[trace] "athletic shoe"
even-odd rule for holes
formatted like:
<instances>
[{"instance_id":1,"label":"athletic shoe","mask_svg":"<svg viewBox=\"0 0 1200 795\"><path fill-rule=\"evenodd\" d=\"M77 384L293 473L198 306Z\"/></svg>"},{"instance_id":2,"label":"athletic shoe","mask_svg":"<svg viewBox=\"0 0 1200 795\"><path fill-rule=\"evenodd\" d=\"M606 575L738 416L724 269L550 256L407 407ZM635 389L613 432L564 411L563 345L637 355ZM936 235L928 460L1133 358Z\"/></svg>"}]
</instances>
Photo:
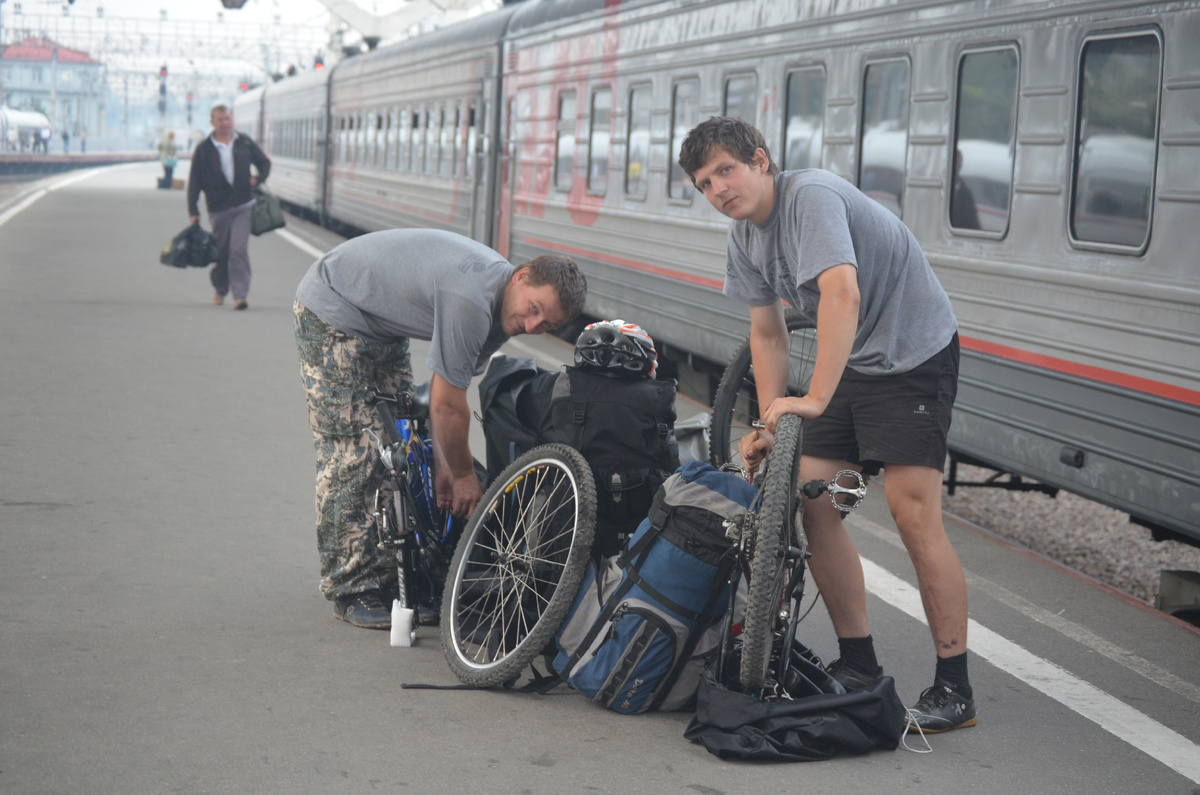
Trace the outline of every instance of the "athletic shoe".
<instances>
[{"instance_id":1,"label":"athletic shoe","mask_svg":"<svg viewBox=\"0 0 1200 795\"><path fill-rule=\"evenodd\" d=\"M357 627L384 630L391 628L391 613L381 600L379 591L367 591L358 594L334 600L334 614L336 618L346 621Z\"/></svg>"},{"instance_id":2,"label":"athletic shoe","mask_svg":"<svg viewBox=\"0 0 1200 795\"><path fill-rule=\"evenodd\" d=\"M883 668L878 666L874 674L866 673L850 667L842 657L827 666L826 671L849 692L865 690L876 684L883 675Z\"/></svg>"},{"instance_id":3,"label":"athletic shoe","mask_svg":"<svg viewBox=\"0 0 1200 795\"><path fill-rule=\"evenodd\" d=\"M922 693L917 703L908 713L908 722L911 727L918 727L926 734L940 733L958 728L975 726L977 722L974 700L965 696L940 679L935 679L935 684Z\"/></svg>"},{"instance_id":4,"label":"athletic shoe","mask_svg":"<svg viewBox=\"0 0 1200 795\"><path fill-rule=\"evenodd\" d=\"M236 310L243 310L247 309L248 305L246 299L243 298L239 299L235 299L233 308Z\"/></svg>"},{"instance_id":5,"label":"athletic shoe","mask_svg":"<svg viewBox=\"0 0 1200 795\"><path fill-rule=\"evenodd\" d=\"M219 294L215 294L213 298L212 303L217 306L223 305L224 301L224 296Z\"/></svg>"}]
</instances>

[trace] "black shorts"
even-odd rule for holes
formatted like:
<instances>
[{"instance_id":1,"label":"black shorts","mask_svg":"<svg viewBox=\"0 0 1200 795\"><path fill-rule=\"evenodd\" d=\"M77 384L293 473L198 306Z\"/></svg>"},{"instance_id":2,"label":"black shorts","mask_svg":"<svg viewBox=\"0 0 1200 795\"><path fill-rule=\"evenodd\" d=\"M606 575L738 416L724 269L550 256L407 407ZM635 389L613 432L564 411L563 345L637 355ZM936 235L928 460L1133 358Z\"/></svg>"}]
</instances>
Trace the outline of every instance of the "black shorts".
<instances>
[{"instance_id":1,"label":"black shorts","mask_svg":"<svg viewBox=\"0 0 1200 795\"><path fill-rule=\"evenodd\" d=\"M828 407L819 418L805 422L803 429L803 454L815 457L849 461L863 466L872 475L888 464L929 466L942 471L947 453L947 437L951 422L951 411L957 392L959 357L959 340L956 332L950 343L938 353L908 372L887 376L865 375L847 368Z\"/></svg>"}]
</instances>

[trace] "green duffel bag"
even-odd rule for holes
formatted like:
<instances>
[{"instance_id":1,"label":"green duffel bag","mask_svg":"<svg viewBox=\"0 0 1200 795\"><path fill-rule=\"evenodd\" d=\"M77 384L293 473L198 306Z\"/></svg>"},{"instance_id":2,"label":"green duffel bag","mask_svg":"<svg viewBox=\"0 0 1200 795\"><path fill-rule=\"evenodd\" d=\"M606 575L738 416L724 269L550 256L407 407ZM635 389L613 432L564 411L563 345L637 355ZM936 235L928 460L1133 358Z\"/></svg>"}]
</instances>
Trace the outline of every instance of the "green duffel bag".
<instances>
[{"instance_id":1,"label":"green duffel bag","mask_svg":"<svg viewBox=\"0 0 1200 795\"><path fill-rule=\"evenodd\" d=\"M252 226L251 231L253 235L257 236L285 226L285 218L278 198L260 185L254 188L255 202L253 209Z\"/></svg>"}]
</instances>

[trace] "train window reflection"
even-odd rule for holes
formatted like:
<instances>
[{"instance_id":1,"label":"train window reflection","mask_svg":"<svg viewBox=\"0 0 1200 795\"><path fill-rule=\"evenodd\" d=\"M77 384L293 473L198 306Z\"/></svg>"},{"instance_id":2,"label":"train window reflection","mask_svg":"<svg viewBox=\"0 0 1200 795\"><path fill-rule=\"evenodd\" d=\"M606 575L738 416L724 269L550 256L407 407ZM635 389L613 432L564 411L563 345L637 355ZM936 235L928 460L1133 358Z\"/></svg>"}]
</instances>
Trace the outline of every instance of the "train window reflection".
<instances>
[{"instance_id":1,"label":"train window reflection","mask_svg":"<svg viewBox=\"0 0 1200 795\"><path fill-rule=\"evenodd\" d=\"M902 216L904 182L906 177L909 93L909 65L907 61L898 60L869 64L866 70L864 80L862 132L858 188L899 216Z\"/></svg>"},{"instance_id":2,"label":"train window reflection","mask_svg":"<svg viewBox=\"0 0 1200 795\"><path fill-rule=\"evenodd\" d=\"M1160 40L1153 34L1091 40L1085 45L1082 55L1071 228L1076 240L1140 248L1146 242L1149 231L1154 178L1161 58Z\"/></svg>"},{"instance_id":3,"label":"train window reflection","mask_svg":"<svg viewBox=\"0 0 1200 795\"><path fill-rule=\"evenodd\" d=\"M600 88L593 93L591 105L588 158L588 174L587 187L590 192L601 195L606 192L609 155L612 107L612 93L610 88Z\"/></svg>"},{"instance_id":4,"label":"train window reflection","mask_svg":"<svg viewBox=\"0 0 1200 795\"><path fill-rule=\"evenodd\" d=\"M757 123L756 112L757 76L753 74L731 76L726 82L724 104L724 115L738 117L753 125Z\"/></svg>"},{"instance_id":5,"label":"train window reflection","mask_svg":"<svg viewBox=\"0 0 1200 795\"><path fill-rule=\"evenodd\" d=\"M677 83L674 88L672 107L671 158L671 177L669 185L669 198L691 200L693 195L693 184L678 162L681 145L687 134L699 121L699 97L700 93L698 80L690 80Z\"/></svg>"},{"instance_id":6,"label":"train window reflection","mask_svg":"<svg viewBox=\"0 0 1200 795\"><path fill-rule=\"evenodd\" d=\"M571 186L576 137L576 93L573 91L560 94L557 135L554 186L560 190L569 190Z\"/></svg>"},{"instance_id":7,"label":"train window reflection","mask_svg":"<svg viewBox=\"0 0 1200 795\"><path fill-rule=\"evenodd\" d=\"M1003 234L1008 227L1015 141L1015 119L1018 76L1018 62L1016 50L1006 49L966 53L960 62L949 212L950 225L956 229L980 231Z\"/></svg>"},{"instance_id":8,"label":"train window reflection","mask_svg":"<svg viewBox=\"0 0 1200 795\"><path fill-rule=\"evenodd\" d=\"M784 141L784 170L790 170L821 167L823 139L825 74L821 68L811 68L789 73L787 80L787 102Z\"/></svg>"},{"instance_id":9,"label":"train window reflection","mask_svg":"<svg viewBox=\"0 0 1200 795\"><path fill-rule=\"evenodd\" d=\"M650 147L651 113L651 85L641 85L631 88L629 96L629 125L627 139L627 151L625 175L625 190L628 195L646 197L648 190L648 174Z\"/></svg>"}]
</instances>

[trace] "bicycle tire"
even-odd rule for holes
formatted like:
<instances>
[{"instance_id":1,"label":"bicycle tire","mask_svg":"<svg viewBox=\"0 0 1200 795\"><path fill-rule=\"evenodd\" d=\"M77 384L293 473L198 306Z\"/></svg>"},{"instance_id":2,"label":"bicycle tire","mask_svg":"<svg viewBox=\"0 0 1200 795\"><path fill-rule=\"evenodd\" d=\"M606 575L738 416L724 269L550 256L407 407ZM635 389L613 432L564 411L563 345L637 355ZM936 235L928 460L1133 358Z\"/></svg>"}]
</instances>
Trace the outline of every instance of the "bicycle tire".
<instances>
[{"instance_id":1,"label":"bicycle tire","mask_svg":"<svg viewBox=\"0 0 1200 795\"><path fill-rule=\"evenodd\" d=\"M471 686L492 687L513 682L554 637L576 596L589 561L595 529L596 491L590 466L578 451L564 445L552 444L535 447L505 469L490 486L468 522L451 563L442 605L442 642L445 658L459 680Z\"/></svg>"},{"instance_id":2,"label":"bicycle tire","mask_svg":"<svg viewBox=\"0 0 1200 795\"><path fill-rule=\"evenodd\" d=\"M712 415L710 457L713 465L719 467L734 458L740 438L751 429L751 422L760 417L756 387L753 372L750 342L747 338L727 364L714 399ZM816 333L812 323L795 310L789 308L785 313L785 321L789 335L789 365L788 396L799 396L807 393L816 354Z\"/></svg>"},{"instance_id":3,"label":"bicycle tire","mask_svg":"<svg viewBox=\"0 0 1200 795\"><path fill-rule=\"evenodd\" d=\"M792 529L799 520L802 503L798 485L799 465L802 436L802 421L798 415L784 415L777 425L774 445L768 457L763 479L763 492L761 505L751 526L753 535L748 541L751 551L747 602L742 631L742 650L739 677L744 688L752 690L762 688L768 678L773 642L786 571L785 554L793 535Z\"/></svg>"}]
</instances>

